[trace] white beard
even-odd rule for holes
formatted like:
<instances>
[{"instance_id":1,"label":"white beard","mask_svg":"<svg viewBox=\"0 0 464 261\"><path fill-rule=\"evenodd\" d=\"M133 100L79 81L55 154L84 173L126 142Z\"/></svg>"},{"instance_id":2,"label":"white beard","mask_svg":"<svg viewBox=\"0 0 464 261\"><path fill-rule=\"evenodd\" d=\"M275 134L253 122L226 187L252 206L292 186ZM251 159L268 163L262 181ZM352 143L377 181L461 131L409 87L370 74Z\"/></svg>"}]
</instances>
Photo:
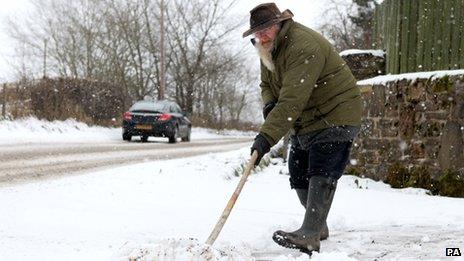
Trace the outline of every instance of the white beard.
<instances>
[{"instance_id":1,"label":"white beard","mask_svg":"<svg viewBox=\"0 0 464 261\"><path fill-rule=\"evenodd\" d=\"M272 59L272 54L273 44L272 44L268 47L264 47L261 43L257 42L256 41L254 45L258 52L260 58L265 67L272 72L274 72L275 68L275 66Z\"/></svg>"}]
</instances>

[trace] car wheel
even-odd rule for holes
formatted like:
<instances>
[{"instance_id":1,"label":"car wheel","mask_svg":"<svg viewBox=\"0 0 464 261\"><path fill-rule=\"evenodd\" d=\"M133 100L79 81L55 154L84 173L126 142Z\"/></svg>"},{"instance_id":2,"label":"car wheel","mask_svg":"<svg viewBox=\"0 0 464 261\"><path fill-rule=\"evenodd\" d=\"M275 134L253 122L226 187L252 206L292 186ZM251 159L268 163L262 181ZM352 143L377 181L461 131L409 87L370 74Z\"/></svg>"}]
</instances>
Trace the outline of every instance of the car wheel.
<instances>
[{"instance_id":1,"label":"car wheel","mask_svg":"<svg viewBox=\"0 0 464 261\"><path fill-rule=\"evenodd\" d=\"M123 133L122 137L124 141L131 141L132 135L125 133Z\"/></svg>"},{"instance_id":2,"label":"car wheel","mask_svg":"<svg viewBox=\"0 0 464 261\"><path fill-rule=\"evenodd\" d=\"M143 142L147 142L148 141L148 137L150 136L147 135L142 135L141 138L142 143Z\"/></svg>"},{"instance_id":3,"label":"car wheel","mask_svg":"<svg viewBox=\"0 0 464 261\"><path fill-rule=\"evenodd\" d=\"M181 138L182 141L185 142L189 142L191 138L191 128L189 128L186 136Z\"/></svg>"},{"instance_id":4,"label":"car wheel","mask_svg":"<svg viewBox=\"0 0 464 261\"><path fill-rule=\"evenodd\" d=\"M178 127L177 125L174 129L174 133L170 136L168 137L169 139L169 143L175 143L177 142L178 132Z\"/></svg>"}]
</instances>

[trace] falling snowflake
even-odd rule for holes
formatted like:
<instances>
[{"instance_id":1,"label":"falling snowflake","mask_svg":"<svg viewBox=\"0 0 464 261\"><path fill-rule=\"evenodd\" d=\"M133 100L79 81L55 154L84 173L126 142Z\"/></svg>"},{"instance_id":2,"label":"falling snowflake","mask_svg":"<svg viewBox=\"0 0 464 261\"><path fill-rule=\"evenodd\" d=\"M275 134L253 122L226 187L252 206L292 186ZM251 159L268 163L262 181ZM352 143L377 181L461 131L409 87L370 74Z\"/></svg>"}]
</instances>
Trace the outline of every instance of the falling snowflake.
<instances>
[{"instance_id":1,"label":"falling snowflake","mask_svg":"<svg viewBox=\"0 0 464 261\"><path fill-rule=\"evenodd\" d=\"M401 141L399 145L401 151L402 151L406 150L407 146L407 143L405 141Z\"/></svg>"},{"instance_id":2,"label":"falling snowflake","mask_svg":"<svg viewBox=\"0 0 464 261\"><path fill-rule=\"evenodd\" d=\"M354 166L358 164L358 161L355 159L351 159L350 162L350 164Z\"/></svg>"}]
</instances>

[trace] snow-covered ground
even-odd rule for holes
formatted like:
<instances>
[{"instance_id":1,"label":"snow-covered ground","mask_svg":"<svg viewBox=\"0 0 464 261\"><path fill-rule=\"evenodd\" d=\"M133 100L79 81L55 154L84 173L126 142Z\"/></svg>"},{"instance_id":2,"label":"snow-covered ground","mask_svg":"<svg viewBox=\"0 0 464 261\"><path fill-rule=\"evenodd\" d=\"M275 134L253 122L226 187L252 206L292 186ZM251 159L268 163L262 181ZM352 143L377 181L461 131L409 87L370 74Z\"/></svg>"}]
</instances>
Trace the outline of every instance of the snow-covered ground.
<instances>
[{"instance_id":1,"label":"snow-covered ground","mask_svg":"<svg viewBox=\"0 0 464 261\"><path fill-rule=\"evenodd\" d=\"M55 121L51 122L31 117L30 118L20 119L12 121L8 120L0 120L0 144L36 143L90 143L97 142L101 143L118 141L122 141L121 128L110 128L95 126L88 126L87 124L73 120L59 121ZM218 132L213 130L195 127L192 130L192 140L207 139L213 139L222 138L226 136L231 137L235 137L252 136L257 134L252 132L244 132L231 130ZM150 140L167 139L150 137ZM138 140L138 137L133 138Z\"/></svg>"},{"instance_id":2,"label":"snow-covered ground","mask_svg":"<svg viewBox=\"0 0 464 261\"><path fill-rule=\"evenodd\" d=\"M304 212L293 191L289 189L288 178L285 165L279 162L250 177L222 232L213 247L203 245L239 180L232 173L249 155L249 149L245 148L237 151L179 159L136 164L82 175L18 185L0 187L0 260L126 260L137 257L141 260L255 260L256 252L268 254L275 260L307 260L307 256L294 251L280 248L271 239L272 231L279 229L297 229ZM322 252L313 254L313 260L436 260L445 258L445 247L459 247L464 251L464 199L449 198L426 195L424 190L412 189L403 190L391 189L385 184L345 175L340 181L328 222L331 232L330 238L322 243Z\"/></svg>"}]
</instances>

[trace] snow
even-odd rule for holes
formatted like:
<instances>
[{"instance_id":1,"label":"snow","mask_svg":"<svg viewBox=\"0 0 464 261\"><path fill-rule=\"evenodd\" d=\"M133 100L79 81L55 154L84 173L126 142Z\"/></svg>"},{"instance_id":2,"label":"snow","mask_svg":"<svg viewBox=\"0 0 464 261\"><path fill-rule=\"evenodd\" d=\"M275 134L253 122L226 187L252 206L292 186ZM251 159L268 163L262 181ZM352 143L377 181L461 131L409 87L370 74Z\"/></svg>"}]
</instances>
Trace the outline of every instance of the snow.
<instances>
[{"instance_id":1,"label":"snow","mask_svg":"<svg viewBox=\"0 0 464 261\"><path fill-rule=\"evenodd\" d=\"M441 78L447 75L449 76L460 75L464 75L464 70L444 70L440 71L418 72L413 73L409 73L393 75L384 75L356 82L359 85L383 85L389 82L399 81L404 79L408 80L427 79L434 79Z\"/></svg>"},{"instance_id":2,"label":"snow","mask_svg":"<svg viewBox=\"0 0 464 261\"><path fill-rule=\"evenodd\" d=\"M352 49L347 49L349 50L345 50L339 53L340 56L346 56L360 54L370 54L377 57L385 57L385 51L381 50L370 50Z\"/></svg>"},{"instance_id":3,"label":"snow","mask_svg":"<svg viewBox=\"0 0 464 261\"><path fill-rule=\"evenodd\" d=\"M226 248L220 250L199 242L197 239L166 239L143 246L130 245L130 244L124 246L123 251L122 259L129 260L133 259L142 260L225 260L245 260L250 258L251 254L249 250L234 247Z\"/></svg>"},{"instance_id":4,"label":"snow","mask_svg":"<svg viewBox=\"0 0 464 261\"><path fill-rule=\"evenodd\" d=\"M63 121L55 121L51 122L31 117L27 118L14 120L0 120L0 144L37 143L74 143L113 142L122 140L122 132L121 128L111 128L96 126L90 126L84 123L70 119ZM226 136L234 137L245 136L255 136L256 132L246 132L234 130L228 130L220 131L203 128L193 127L191 137L192 140L205 139L215 139L222 138ZM164 140L166 139L150 137L150 140L155 140L157 139Z\"/></svg>"},{"instance_id":5,"label":"snow","mask_svg":"<svg viewBox=\"0 0 464 261\"><path fill-rule=\"evenodd\" d=\"M278 160L273 160L271 165L262 171L251 175L238 201L216 243L211 248L203 243L213 228L239 180L233 173L236 168L249 157L249 147L237 151L199 156L188 158L135 164L66 178L13 185L1 185L0 192L2 211L0 218L0 252L3 260L128 260L133 257L139 260L254 260L255 252L269 254L271 260L307 260L307 256L296 251L281 248L272 241L271 236L276 229L297 229L303 217L304 211L294 192L290 190L286 173L286 165ZM340 180L328 221L331 232L329 239L322 242L321 252L313 255L314 260L352 260L443 259L445 247L459 247L464 245L464 199L450 198L426 195L424 190L412 189L392 189L386 184L352 176L343 176Z\"/></svg>"}]
</instances>

